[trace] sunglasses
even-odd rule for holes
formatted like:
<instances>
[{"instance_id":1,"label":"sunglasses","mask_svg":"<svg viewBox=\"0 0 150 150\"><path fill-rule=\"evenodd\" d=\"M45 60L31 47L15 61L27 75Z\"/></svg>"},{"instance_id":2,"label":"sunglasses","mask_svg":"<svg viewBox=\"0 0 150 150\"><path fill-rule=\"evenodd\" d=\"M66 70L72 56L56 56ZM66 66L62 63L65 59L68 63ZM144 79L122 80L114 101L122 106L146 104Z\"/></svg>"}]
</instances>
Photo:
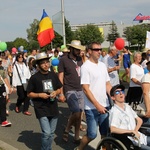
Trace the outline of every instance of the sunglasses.
<instances>
[{"instance_id":1,"label":"sunglasses","mask_svg":"<svg viewBox=\"0 0 150 150\"><path fill-rule=\"evenodd\" d=\"M123 90L116 90L115 93L117 95L122 93L123 94L126 92Z\"/></svg>"},{"instance_id":2,"label":"sunglasses","mask_svg":"<svg viewBox=\"0 0 150 150\"><path fill-rule=\"evenodd\" d=\"M102 51L102 48L91 48L92 51L98 51L96 52L101 51Z\"/></svg>"}]
</instances>

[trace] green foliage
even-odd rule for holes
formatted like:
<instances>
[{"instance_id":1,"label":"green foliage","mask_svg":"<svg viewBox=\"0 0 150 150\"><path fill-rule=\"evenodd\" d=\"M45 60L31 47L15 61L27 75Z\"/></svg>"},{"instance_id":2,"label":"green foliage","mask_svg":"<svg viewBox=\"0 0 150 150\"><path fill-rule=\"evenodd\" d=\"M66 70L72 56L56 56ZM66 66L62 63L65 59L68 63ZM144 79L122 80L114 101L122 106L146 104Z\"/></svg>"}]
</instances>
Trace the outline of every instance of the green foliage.
<instances>
[{"instance_id":1,"label":"green foliage","mask_svg":"<svg viewBox=\"0 0 150 150\"><path fill-rule=\"evenodd\" d=\"M13 43L16 48L17 48L21 46L25 47L24 48L24 49L28 49L29 47L28 48L29 45L26 39L20 38L16 38Z\"/></svg>"},{"instance_id":2,"label":"green foliage","mask_svg":"<svg viewBox=\"0 0 150 150\"><path fill-rule=\"evenodd\" d=\"M102 43L104 40L104 39L101 32L100 33L99 28L93 25L89 24L85 25L87 26L82 27L75 31L74 36L75 39L80 40L83 45L85 45L89 44L93 42L98 42Z\"/></svg>"},{"instance_id":3,"label":"green foliage","mask_svg":"<svg viewBox=\"0 0 150 150\"><path fill-rule=\"evenodd\" d=\"M117 27L114 21L113 20L109 29L109 32L107 36L107 41L111 42L109 43L111 44L115 42L113 41L117 40L115 39L121 36L119 35Z\"/></svg>"},{"instance_id":4,"label":"green foliage","mask_svg":"<svg viewBox=\"0 0 150 150\"><path fill-rule=\"evenodd\" d=\"M7 50L11 51L11 50L14 46L14 42L10 41L12 42L6 42L7 44Z\"/></svg>"},{"instance_id":5,"label":"green foliage","mask_svg":"<svg viewBox=\"0 0 150 150\"><path fill-rule=\"evenodd\" d=\"M37 41L37 34L39 22L36 18L35 20L34 18L33 23L30 24L30 28L26 30L27 32L27 38L29 42L33 41Z\"/></svg>"},{"instance_id":6,"label":"green foliage","mask_svg":"<svg viewBox=\"0 0 150 150\"><path fill-rule=\"evenodd\" d=\"M126 27L124 30L124 36L127 40L129 42L129 46L136 45L137 45L138 49L138 50L142 50L143 47L145 47L146 35L146 31L150 31L150 26L147 24L143 24L141 25L135 25L130 27Z\"/></svg>"}]
</instances>

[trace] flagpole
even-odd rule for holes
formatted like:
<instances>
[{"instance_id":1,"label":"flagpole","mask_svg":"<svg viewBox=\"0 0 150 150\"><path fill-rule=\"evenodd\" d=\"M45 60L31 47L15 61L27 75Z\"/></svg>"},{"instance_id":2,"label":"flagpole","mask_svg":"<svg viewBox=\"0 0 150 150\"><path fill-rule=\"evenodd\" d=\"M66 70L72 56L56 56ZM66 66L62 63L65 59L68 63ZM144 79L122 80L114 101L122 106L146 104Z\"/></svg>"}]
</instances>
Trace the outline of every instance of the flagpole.
<instances>
[{"instance_id":1,"label":"flagpole","mask_svg":"<svg viewBox=\"0 0 150 150\"><path fill-rule=\"evenodd\" d=\"M61 0L61 9L62 17L62 21L63 35L63 44L66 45L66 41L65 28L65 24L64 11L64 0Z\"/></svg>"}]
</instances>

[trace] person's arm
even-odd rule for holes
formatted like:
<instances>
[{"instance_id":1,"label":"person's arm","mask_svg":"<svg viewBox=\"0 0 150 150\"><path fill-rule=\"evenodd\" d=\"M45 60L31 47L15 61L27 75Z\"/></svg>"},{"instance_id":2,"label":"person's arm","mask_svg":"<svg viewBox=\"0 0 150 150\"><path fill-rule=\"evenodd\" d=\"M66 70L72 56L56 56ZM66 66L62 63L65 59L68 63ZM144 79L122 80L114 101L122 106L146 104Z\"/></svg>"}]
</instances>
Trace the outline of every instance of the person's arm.
<instances>
[{"instance_id":1,"label":"person's arm","mask_svg":"<svg viewBox=\"0 0 150 150\"><path fill-rule=\"evenodd\" d=\"M120 66L116 66L112 68L108 68L108 73L119 70L120 68Z\"/></svg>"},{"instance_id":2,"label":"person's arm","mask_svg":"<svg viewBox=\"0 0 150 150\"><path fill-rule=\"evenodd\" d=\"M135 131L124 129L118 128L114 126L110 126L110 129L111 133L121 134L128 133L133 133Z\"/></svg>"},{"instance_id":3,"label":"person's arm","mask_svg":"<svg viewBox=\"0 0 150 150\"><path fill-rule=\"evenodd\" d=\"M12 92L12 89L9 83L8 78L5 78L4 81L9 90L9 94L13 93Z\"/></svg>"},{"instance_id":4,"label":"person's arm","mask_svg":"<svg viewBox=\"0 0 150 150\"><path fill-rule=\"evenodd\" d=\"M134 130L137 131L139 130L143 122L141 118L139 117L134 118L136 119L136 126Z\"/></svg>"},{"instance_id":5,"label":"person's arm","mask_svg":"<svg viewBox=\"0 0 150 150\"><path fill-rule=\"evenodd\" d=\"M143 96L145 105L146 107L146 117L150 117L150 103L149 90L149 83L145 82L143 83L142 84Z\"/></svg>"},{"instance_id":6,"label":"person's arm","mask_svg":"<svg viewBox=\"0 0 150 150\"><path fill-rule=\"evenodd\" d=\"M141 85L141 82L139 81L135 78L131 78L132 81L136 84Z\"/></svg>"},{"instance_id":7,"label":"person's arm","mask_svg":"<svg viewBox=\"0 0 150 150\"><path fill-rule=\"evenodd\" d=\"M107 109L106 111L106 108L99 104L99 102L97 101L92 93L89 88L89 84L84 84L82 85L83 91L92 104L93 104L100 113L106 113Z\"/></svg>"},{"instance_id":8,"label":"person's arm","mask_svg":"<svg viewBox=\"0 0 150 150\"><path fill-rule=\"evenodd\" d=\"M62 87L60 90L59 99L58 97L59 101L64 102L66 99L64 95L63 88L63 86ZM64 72L60 72L58 75L58 77L60 81L62 84L63 85L64 74Z\"/></svg>"},{"instance_id":9,"label":"person's arm","mask_svg":"<svg viewBox=\"0 0 150 150\"><path fill-rule=\"evenodd\" d=\"M132 53L129 49L128 52L131 56L132 54Z\"/></svg>"},{"instance_id":10,"label":"person's arm","mask_svg":"<svg viewBox=\"0 0 150 150\"><path fill-rule=\"evenodd\" d=\"M61 89L58 89L54 91L50 94L43 93L39 93L29 92L27 95L28 97L33 98L43 98L41 99L55 98L58 94L59 96L60 90Z\"/></svg>"},{"instance_id":11,"label":"person's arm","mask_svg":"<svg viewBox=\"0 0 150 150\"><path fill-rule=\"evenodd\" d=\"M110 91L112 87L110 83L110 81L109 81L107 82L106 83L106 90L107 94L109 94L110 97Z\"/></svg>"}]
</instances>

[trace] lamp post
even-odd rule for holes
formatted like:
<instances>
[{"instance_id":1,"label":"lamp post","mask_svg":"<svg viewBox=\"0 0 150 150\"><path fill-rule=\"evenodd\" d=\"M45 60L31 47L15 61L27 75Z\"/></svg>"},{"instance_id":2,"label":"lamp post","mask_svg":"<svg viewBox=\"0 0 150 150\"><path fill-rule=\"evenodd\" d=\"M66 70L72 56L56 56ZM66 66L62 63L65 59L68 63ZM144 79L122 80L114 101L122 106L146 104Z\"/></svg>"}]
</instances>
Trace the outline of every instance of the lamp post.
<instances>
[{"instance_id":1,"label":"lamp post","mask_svg":"<svg viewBox=\"0 0 150 150\"><path fill-rule=\"evenodd\" d=\"M64 12L64 0L61 0L61 7L62 21L62 27L63 31L62 29L63 33L63 44L66 45L66 38L65 29L65 25Z\"/></svg>"}]
</instances>

